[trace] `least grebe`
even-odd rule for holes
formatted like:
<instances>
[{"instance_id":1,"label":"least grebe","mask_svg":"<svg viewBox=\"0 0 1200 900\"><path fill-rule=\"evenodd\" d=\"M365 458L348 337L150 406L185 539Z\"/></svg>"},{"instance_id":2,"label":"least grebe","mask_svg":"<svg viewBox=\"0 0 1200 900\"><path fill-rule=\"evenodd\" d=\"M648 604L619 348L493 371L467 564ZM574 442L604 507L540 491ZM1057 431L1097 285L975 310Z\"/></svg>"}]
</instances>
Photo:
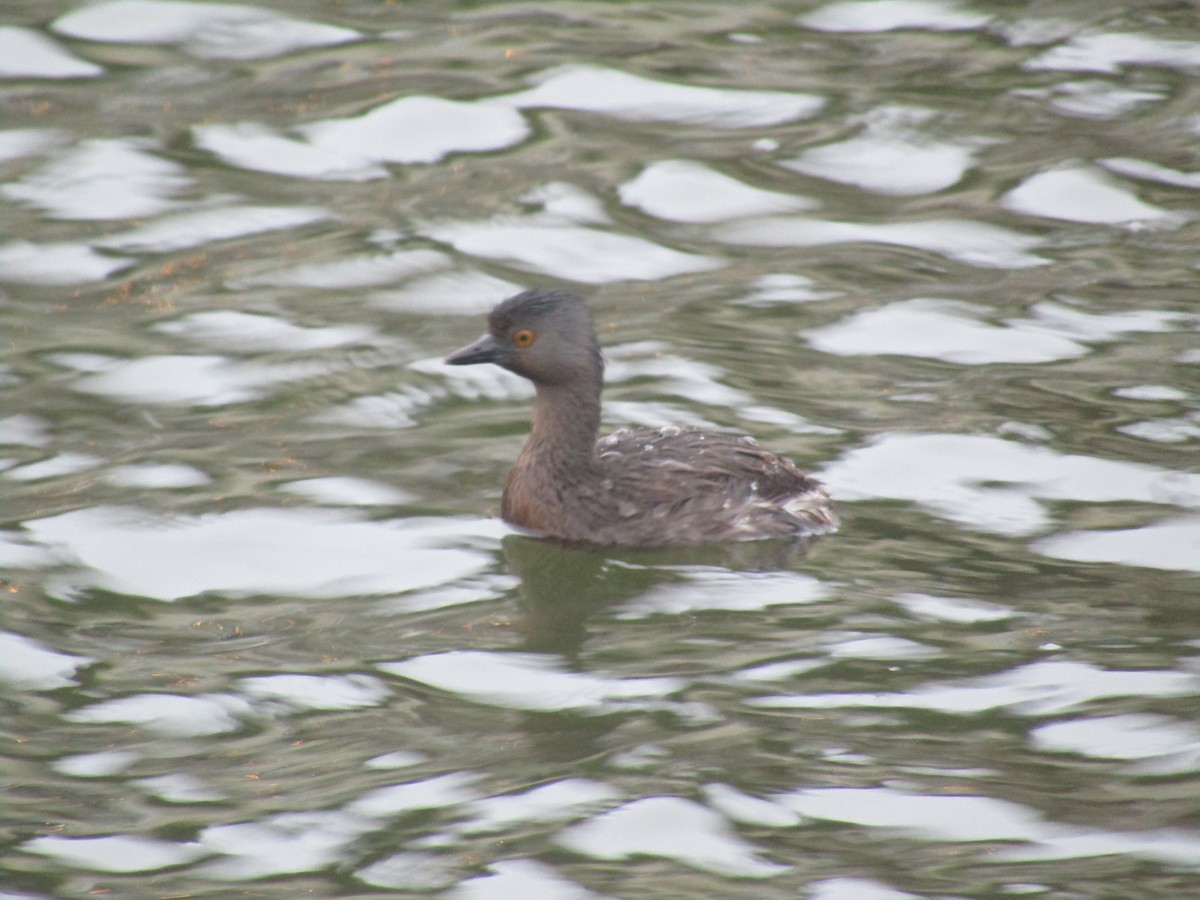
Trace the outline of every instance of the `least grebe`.
<instances>
[{"instance_id":1,"label":"least grebe","mask_svg":"<svg viewBox=\"0 0 1200 900\"><path fill-rule=\"evenodd\" d=\"M751 438L704 430L677 428L620 430L597 441L604 363L588 309L581 298L563 291L532 289L505 300L489 313L487 334L446 358L449 365L494 363L532 381L536 390L531 432L507 480L502 499L502 517L514 525L572 541L603 545L642 547L793 537L829 532L838 526L831 499L818 481L802 473L791 461L759 448Z\"/></svg>"}]
</instances>

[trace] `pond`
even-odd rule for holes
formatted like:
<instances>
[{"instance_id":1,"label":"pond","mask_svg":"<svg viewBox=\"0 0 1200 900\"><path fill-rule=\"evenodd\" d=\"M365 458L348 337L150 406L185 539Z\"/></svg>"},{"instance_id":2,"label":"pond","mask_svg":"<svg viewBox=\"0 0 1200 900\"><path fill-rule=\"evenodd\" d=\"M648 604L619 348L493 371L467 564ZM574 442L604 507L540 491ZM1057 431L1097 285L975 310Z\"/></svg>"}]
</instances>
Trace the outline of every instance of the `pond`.
<instances>
[{"instance_id":1,"label":"pond","mask_svg":"<svg viewBox=\"0 0 1200 900\"><path fill-rule=\"evenodd\" d=\"M188 3L171 0L15 1L0 24L0 497L1 897L265 897L640 898L1179 897L1194 889L1200 853L1200 308L1197 304L1200 26L1187 6L1053 1L1034 5L912 0L776 3ZM662 551L571 548L515 532L497 518L501 487L528 429L531 386L496 367L449 368L440 360L478 335L494 302L535 284L577 291L590 303L607 357L604 427L679 424L750 434L826 482L843 526L799 553L764 544Z\"/></svg>"}]
</instances>

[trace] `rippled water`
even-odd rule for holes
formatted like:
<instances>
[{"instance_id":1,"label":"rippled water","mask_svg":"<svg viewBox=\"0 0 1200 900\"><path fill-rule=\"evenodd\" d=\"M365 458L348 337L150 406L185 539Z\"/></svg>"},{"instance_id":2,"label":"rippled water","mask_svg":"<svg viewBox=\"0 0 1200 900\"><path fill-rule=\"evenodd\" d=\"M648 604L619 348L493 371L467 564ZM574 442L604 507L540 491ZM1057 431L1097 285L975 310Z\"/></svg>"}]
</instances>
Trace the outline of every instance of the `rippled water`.
<instances>
[{"instance_id":1,"label":"rippled water","mask_svg":"<svg viewBox=\"0 0 1200 900\"><path fill-rule=\"evenodd\" d=\"M965 896L1180 897L1195 893L1200 861L1200 456L1200 309L1196 301L1200 28L1187 5L957 4L935 0L774 4L539 4L65 2L17 0L0 23L0 473L2 497L0 896L379 896L408 892L467 898L724 897L859 900ZM570 285L590 297L609 358L606 425L688 423L747 431L821 475L840 502L845 527L797 559L769 546L681 552L587 553L515 535L491 516L527 425L529 386L497 370L444 368L440 357L477 334L492 302L530 284Z\"/></svg>"}]
</instances>

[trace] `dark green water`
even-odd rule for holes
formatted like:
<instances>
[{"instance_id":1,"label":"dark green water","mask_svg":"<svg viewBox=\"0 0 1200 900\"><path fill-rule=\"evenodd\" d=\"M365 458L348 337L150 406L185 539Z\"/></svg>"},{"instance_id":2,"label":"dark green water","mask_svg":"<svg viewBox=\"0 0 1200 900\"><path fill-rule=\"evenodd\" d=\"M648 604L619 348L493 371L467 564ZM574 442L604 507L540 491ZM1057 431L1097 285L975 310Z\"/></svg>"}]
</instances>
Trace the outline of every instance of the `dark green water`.
<instances>
[{"instance_id":1,"label":"dark green water","mask_svg":"<svg viewBox=\"0 0 1200 900\"><path fill-rule=\"evenodd\" d=\"M244 6L151 2L6 4L0 29L0 897L280 897L631 898L1186 897L1200 868L1200 465L1200 311L1196 303L1200 29L1186 7L1103 4L382 4L355 0ZM526 429L530 388L500 371L449 369L439 359L479 333L492 302L533 283L569 287L589 297L609 360L604 425L691 423L747 432L826 480L845 526L800 554L754 545L683 552L587 552L515 535L491 516Z\"/></svg>"}]
</instances>

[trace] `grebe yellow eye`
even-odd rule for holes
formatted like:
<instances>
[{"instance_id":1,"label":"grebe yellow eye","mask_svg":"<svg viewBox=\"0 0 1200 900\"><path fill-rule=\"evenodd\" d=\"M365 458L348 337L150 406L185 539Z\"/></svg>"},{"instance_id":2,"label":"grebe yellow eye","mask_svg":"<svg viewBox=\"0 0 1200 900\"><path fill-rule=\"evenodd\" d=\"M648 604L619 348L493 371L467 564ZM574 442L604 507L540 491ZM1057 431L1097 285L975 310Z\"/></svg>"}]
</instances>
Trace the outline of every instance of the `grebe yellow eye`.
<instances>
[{"instance_id":1,"label":"grebe yellow eye","mask_svg":"<svg viewBox=\"0 0 1200 900\"><path fill-rule=\"evenodd\" d=\"M513 334L512 339L513 344L519 348L529 348L535 341L535 333L530 329L524 328L518 330Z\"/></svg>"}]
</instances>

